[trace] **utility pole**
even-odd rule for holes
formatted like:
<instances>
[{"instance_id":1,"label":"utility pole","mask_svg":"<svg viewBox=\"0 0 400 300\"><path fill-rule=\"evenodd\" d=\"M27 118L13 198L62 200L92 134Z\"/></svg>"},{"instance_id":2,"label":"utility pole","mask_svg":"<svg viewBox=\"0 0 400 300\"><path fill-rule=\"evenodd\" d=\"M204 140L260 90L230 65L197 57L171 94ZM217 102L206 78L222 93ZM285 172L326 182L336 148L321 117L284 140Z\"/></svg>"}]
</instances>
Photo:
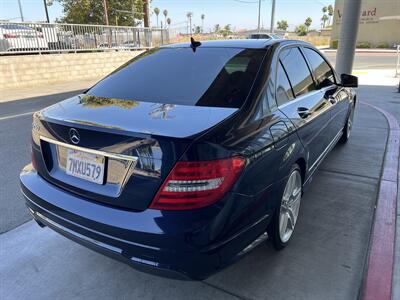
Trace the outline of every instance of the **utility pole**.
<instances>
[{"instance_id":1,"label":"utility pole","mask_svg":"<svg viewBox=\"0 0 400 300\"><path fill-rule=\"evenodd\" d=\"M271 19L271 23L270 30L272 34L274 33L274 29L275 15L275 6L276 0L272 0L272 4Z\"/></svg>"},{"instance_id":2,"label":"utility pole","mask_svg":"<svg viewBox=\"0 0 400 300\"><path fill-rule=\"evenodd\" d=\"M337 52L336 66L336 70L339 75L343 73L350 74L352 73L352 70L356 45L360 17L361 11L361 4L362 0L345 0L343 4L343 10L340 34L339 43L339 48Z\"/></svg>"},{"instance_id":3,"label":"utility pole","mask_svg":"<svg viewBox=\"0 0 400 300\"><path fill-rule=\"evenodd\" d=\"M148 27L147 28L150 26L149 21L149 0L144 0L143 3L144 19L144 27Z\"/></svg>"},{"instance_id":4,"label":"utility pole","mask_svg":"<svg viewBox=\"0 0 400 300\"><path fill-rule=\"evenodd\" d=\"M107 0L103 0L103 4L104 12L105 21L106 25L109 25L108 14L107 4Z\"/></svg>"},{"instance_id":5,"label":"utility pole","mask_svg":"<svg viewBox=\"0 0 400 300\"><path fill-rule=\"evenodd\" d=\"M260 19L261 5L261 0L259 0L258 15L258 25L257 27L259 33L260 31Z\"/></svg>"},{"instance_id":6,"label":"utility pole","mask_svg":"<svg viewBox=\"0 0 400 300\"><path fill-rule=\"evenodd\" d=\"M50 23L48 11L46 0L43 0L45 10L47 23Z\"/></svg>"},{"instance_id":7,"label":"utility pole","mask_svg":"<svg viewBox=\"0 0 400 300\"><path fill-rule=\"evenodd\" d=\"M22 9L21 1L19 0L18 1L19 8L21 19L21 21L24 22L24 19Z\"/></svg>"}]
</instances>

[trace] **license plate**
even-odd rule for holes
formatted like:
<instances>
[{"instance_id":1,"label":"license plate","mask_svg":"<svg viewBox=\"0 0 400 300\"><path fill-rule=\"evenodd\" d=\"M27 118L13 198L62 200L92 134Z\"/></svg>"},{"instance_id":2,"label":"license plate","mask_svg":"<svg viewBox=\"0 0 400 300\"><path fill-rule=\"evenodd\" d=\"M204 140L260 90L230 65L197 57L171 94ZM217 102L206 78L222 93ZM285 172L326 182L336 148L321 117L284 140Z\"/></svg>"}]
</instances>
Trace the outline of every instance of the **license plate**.
<instances>
[{"instance_id":1,"label":"license plate","mask_svg":"<svg viewBox=\"0 0 400 300\"><path fill-rule=\"evenodd\" d=\"M76 177L98 184L103 184L104 174L104 156L89 153L75 150L71 149L68 149L67 157L66 174Z\"/></svg>"}]
</instances>

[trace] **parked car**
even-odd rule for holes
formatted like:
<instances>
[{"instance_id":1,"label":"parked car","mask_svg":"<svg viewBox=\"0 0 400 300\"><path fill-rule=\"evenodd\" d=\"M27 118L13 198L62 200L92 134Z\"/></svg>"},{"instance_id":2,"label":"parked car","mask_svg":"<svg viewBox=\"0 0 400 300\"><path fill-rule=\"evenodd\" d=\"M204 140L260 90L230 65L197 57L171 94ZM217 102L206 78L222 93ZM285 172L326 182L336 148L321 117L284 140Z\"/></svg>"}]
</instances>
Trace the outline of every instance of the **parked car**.
<instances>
[{"instance_id":1,"label":"parked car","mask_svg":"<svg viewBox=\"0 0 400 300\"><path fill-rule=\"evenodd\" d=\"M357 86L357 77L344 74L338 76L328 61L316 48L304 41L272 40L233 40L171 45L146 51L125 64L85 92L34 114L32 136L32 163L25 167L20 176L22 190L29 210L40 226L46 225L74 241L147 272L182 279L204 279L242 257L268 237L276 249L282 249L289 243L298 220L302 195L322 161L337 142L346 143L351 133L356 96L352 88Z\"/></svg>"},{"instance_id":2,"label":"parked car","mask_svg":"<svg viewBox=\"0 0 400 300\"><path fill-rule=\"evenodd\" d=\"M258 33L254 34L250 34L248 38L251 39L269 39L273 38L272 35L264 33Z\"/></svg>"},{"instance_id":3,"label":"parked car","mask_svg":"<svg viewBox=\"0 0 400 300\"><path fill-rule=\"evenodd\" d=\"M41 49L44 50L48 49L48 43L44 38L42 33L35 30L30 27L23 25L2 23L4 24L0 24L0 51L32 50L37 50Z\"/></svg>"}]
</instances>

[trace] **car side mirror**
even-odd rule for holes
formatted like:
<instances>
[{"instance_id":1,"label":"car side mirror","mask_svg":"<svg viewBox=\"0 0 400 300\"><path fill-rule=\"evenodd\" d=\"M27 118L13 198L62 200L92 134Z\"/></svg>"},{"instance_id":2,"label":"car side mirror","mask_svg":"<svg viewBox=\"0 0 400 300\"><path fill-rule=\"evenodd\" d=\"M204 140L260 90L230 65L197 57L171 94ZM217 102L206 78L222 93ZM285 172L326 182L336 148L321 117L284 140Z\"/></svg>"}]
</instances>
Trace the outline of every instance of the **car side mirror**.
<instances>
[{"instance_id":1,"label":"car side mirror","mask_svg":"<svg viewBox=\"0 0 400 300\"><path fill-rule=\"evenodd\" d=\"M350 87L357 88L358 86L358 77L352 75L346 74L341 74L340 79L341 77L341 86L346 87Z\"/></svg>"}]
</instances>

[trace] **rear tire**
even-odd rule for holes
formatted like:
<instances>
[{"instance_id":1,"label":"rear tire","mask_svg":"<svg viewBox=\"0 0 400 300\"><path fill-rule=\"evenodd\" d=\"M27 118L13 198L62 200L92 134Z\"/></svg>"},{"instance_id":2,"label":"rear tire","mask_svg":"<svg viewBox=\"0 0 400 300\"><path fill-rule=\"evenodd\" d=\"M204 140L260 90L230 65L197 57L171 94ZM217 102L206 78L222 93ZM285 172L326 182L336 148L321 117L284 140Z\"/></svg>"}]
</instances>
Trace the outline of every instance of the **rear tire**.
<instances>
[{"instance_id":1,"label":"rear tire","mask_svg":"<svg viewBox=\"0 0 400 300\"><path fill-rule=\"evenodd\" d=\"M351 132L353 125L354 109L354 105L352 105L350 109L349 115L346 121L346 123L343 129L343 133L339 141L339 143L344 144L349 140L351 133Z\"/></svg>"},{"instance_id":2,"label":"rear tire","mask_svg":"<svg viewBox=\"0 0 400 300\"><path fill-rule=\"evenodd\" d=\"M273 215L267 230L268 234L273 245L276 250L281 250L288 244L293 233L298 217L302 193L302 180L300 167L296 164L294 164L291 169L285 187L281 200Z\"/></svg>"}]
</instances>

